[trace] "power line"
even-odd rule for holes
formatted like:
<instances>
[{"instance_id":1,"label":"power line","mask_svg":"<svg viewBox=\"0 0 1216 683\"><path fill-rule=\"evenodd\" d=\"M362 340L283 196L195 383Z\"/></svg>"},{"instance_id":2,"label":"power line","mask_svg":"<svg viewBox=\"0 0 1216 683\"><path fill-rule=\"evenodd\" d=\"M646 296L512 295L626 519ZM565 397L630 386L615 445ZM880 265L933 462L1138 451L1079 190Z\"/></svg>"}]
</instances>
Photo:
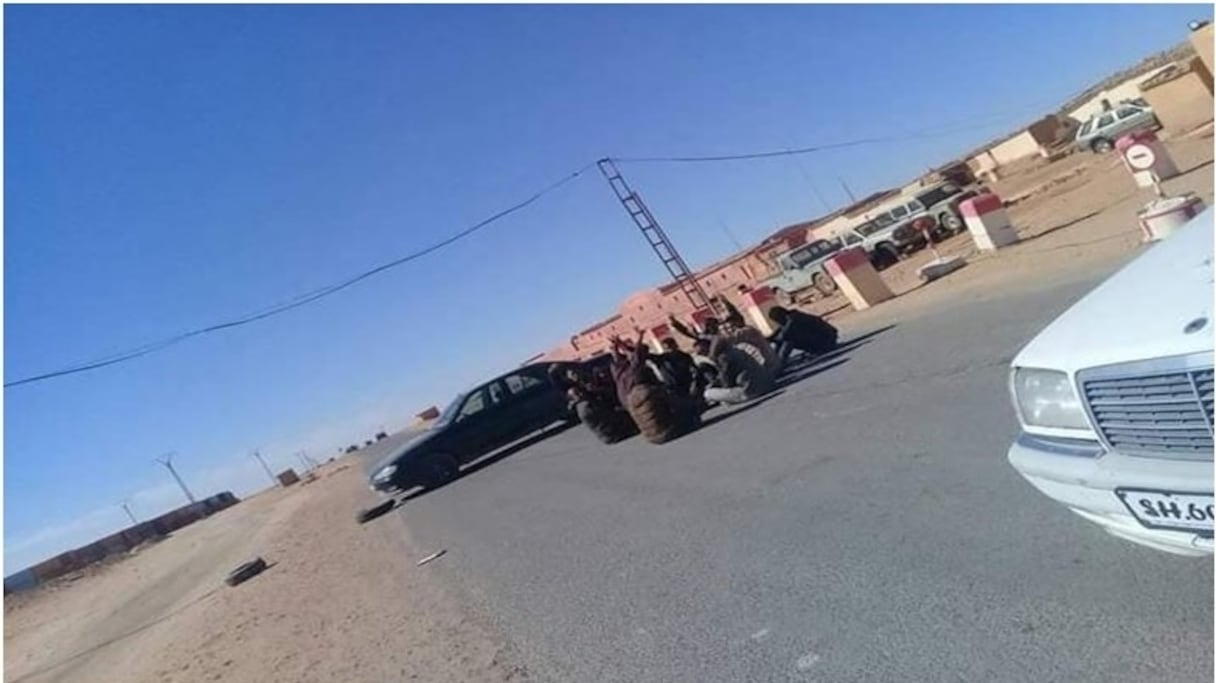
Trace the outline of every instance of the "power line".
<instances>
[{"instance_id":1,"label":"power line","mask_svg":"<svg viewBox=\"0 0 1216 683\"><path fill-rule=\"evenodd\" d=\"M986 117L987 123L970 123L929 128L887 136L860 138L852 140L802 147L768 151L720 155L694 156L656 156L612 157L611 160L618 163L693 163L749 160L802 155L818 152L883 143L891 143L946 136L961 132L983 129L998 125L994 116ZM1001 119L1009 118L1011 113L1000 114Z\"/></svg>"},{"instance_id":2,"label":"power line","mask_svg":"<svg viewBox=\"0 0 1216 683\"><path fill-rule=\"evenodd\" d=\"M32 376L4 383L5 388L18 386L97 369L134 359L180 343L188 339L244 325L284 313L332 295L364 280L427 255L471 235L497 221L523 209L577 177L594 166L594 161L565 176L523 200L449 237L423 249L385 263L334 284L298 296L291 300L235 319L186 332L114 355L63 369Z\"/></svg>"},{"instance_id":3,"label":"power line","mask_svg":"<svg viewBox=\"0 0 1216 683\"><path fill-rule=\"evenodd\" d=\"M598 162L591 162L568 174L525 199L433 245L385 263L334 284L302 294L288 301L224 322L196 329L109 356L57 370L6 382L4 388L15 387L102 368L135 359L178 344L191 338L241 326L281 314L335 294L364 280L432 253L473 234L497 221L523 209L581 175ZM989 127L996 123L984 123L925 130L893 136L874 137L782 150L726 155L671 157L609 157L606 161L625 163L688 163L745 160L792 156L865 145L937 137L965 131Z\"/></svg>"}]
</instances>

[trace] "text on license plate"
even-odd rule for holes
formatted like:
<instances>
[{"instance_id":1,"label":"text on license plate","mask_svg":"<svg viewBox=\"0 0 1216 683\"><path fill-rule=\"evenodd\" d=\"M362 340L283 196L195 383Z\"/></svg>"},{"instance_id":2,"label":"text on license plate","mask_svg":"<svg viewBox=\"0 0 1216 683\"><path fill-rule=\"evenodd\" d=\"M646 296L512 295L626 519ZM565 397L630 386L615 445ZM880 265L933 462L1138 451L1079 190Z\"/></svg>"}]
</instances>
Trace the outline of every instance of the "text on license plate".
<instances>
[{"instance_id":1,"label":"text on license plate","mask_svg":"<svg viewBox=\"0 0 1216 683\"><path fill-rule=\"evenodd\" d=\"M1211 536L1215 514L1213 497L1212 493L1186 493L1151 490L1121 488L1114 490L1116 494L1136 519L1145 527L1155 529L1167 529L1196 532Z\"/></svg>"}]
</instances>

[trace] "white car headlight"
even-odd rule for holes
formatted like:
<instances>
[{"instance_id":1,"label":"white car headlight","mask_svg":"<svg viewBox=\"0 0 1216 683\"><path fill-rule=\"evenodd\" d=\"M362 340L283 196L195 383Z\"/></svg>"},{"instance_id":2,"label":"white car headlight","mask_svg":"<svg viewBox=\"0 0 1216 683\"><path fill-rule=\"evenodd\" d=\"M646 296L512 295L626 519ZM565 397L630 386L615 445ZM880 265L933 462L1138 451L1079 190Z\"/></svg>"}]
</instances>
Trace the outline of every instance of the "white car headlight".
<instances>
[{"instance_id":1,"label":"white car headlight","mask_svg":"<svg viewBox=\"0 0 1216 683\"><path fill-rule=\"evenodd\" d=\"M373 477L373 481L384 481L390 479L397 470L397 465L388 465L375 473Z\"/></svg>"},{"instance_id":2,"label":"white car headlight","mask_svg":"<svg viewBox=\"0 0 1216 683\"><path fill-rule=\"evenodd\" d=\"M1030 368L1017 368L1014 372L1012 383L1015 404L1022 422L1027 425L1052 428L1075 429L1091 429L1085 412L1067 374L1059 371Z\"/></svg>"}]
</instances>

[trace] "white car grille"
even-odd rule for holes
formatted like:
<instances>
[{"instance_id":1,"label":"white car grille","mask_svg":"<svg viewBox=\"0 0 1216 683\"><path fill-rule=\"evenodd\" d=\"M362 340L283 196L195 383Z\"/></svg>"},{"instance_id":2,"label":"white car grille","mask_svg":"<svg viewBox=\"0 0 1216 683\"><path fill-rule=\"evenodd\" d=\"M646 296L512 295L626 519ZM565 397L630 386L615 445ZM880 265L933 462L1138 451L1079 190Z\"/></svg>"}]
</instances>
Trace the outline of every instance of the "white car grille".
<instances>
[{"instance_id":1,"label":"white car grille","mask_svg":"<svg viewBox=\"0 0 1216 683\"><path fill-rule=\"evenodd\" d=\"M1140 455L1194 459L1211 459L1213 452L1213 370L1209 368L1132 376L1089 378L1082 372L1079 377L1088 411L1100 434L1111 447L1121 452Z\"/></svg>"}]
</instances>

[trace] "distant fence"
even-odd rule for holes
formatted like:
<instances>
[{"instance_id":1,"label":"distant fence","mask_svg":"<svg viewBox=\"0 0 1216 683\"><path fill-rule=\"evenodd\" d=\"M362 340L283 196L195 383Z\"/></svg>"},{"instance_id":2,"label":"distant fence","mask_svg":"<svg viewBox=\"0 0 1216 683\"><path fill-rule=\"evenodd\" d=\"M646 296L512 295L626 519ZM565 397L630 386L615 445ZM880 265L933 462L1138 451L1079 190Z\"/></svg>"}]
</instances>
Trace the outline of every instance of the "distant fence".
<instances>
[{"instance_id":1,"label":"distant fence","mask_svg":"<svg viewBox=\"0 0 1216 683\"><path fill-rule=\"evenodd\" d=\"M4 578L4 594L31 588L100 561L110 556L126 552L144 542L165 536L239 502L231 492L224 492L176 509L149 520L127 528L98 540L88 545L64 553Z\"/></svg>"}]
</instances>

